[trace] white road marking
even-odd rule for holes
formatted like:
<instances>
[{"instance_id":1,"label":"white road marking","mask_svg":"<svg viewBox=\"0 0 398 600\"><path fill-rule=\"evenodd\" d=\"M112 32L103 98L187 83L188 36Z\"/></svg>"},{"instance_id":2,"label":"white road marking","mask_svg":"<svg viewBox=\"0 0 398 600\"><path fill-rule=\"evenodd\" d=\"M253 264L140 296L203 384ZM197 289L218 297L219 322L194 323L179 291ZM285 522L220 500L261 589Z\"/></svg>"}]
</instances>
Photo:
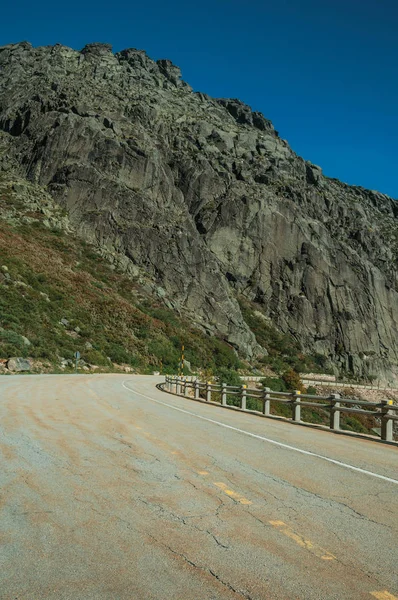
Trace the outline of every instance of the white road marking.
<instances>
[{"instance_id":1,"label":"white road marking","mask_svg":"<svg viewBox=\"0 0 398 600\"><path fill-rule=\"evenodd\" d=\"M340 461L286 444L231 426L226 424L194 413L174 406L162 401L156 400L142 393L132 389L125 385L125 381L121 384L127 390L152 401L156 403L197 418L217 425L246 435L275 445L287 449L323 460L339 466L348 469L377 478L398 485L398 480L393 479Z\"/></svg>"}]
</instances>

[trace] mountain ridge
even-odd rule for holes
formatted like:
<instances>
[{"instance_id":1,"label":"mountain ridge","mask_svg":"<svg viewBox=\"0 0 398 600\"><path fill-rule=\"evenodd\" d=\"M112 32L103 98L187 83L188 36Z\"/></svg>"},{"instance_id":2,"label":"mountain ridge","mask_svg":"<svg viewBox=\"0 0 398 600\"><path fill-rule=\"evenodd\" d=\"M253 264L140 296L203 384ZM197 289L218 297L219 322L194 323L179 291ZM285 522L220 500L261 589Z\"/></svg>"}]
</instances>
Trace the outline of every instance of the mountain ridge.
<instances>
[{"instance_id":1,"label":"mountain ridge","mask_svg":"<svg viewBox=\"0 0 398 600\"><path fill-rule=\"evenodd\" d=\"M114 54L108 44L89 44L80 52L60 45L36 48L23 43L0 48L0 123L2 151L0 167L4 172L15 170L21 176L44 187L67 213L79 236L99 246L105 256L123 266L130 275L142 270L163 288L165 299L174 310L183 310L197 326L226 340L249 358L262 355L262 350L244 319L237 300L241 297L256 303L266 318L283 332L294 336L305 351L323 355L330 366L359 375L376 373L393 382L398 371L397 203L386 195L324 177L320 168L296 155L275 130L271 122L237 99L214 99L193 89L181 79L180 69L167 60L152 61L143 50L128 49Z\"/></svg>"}]
</instances>

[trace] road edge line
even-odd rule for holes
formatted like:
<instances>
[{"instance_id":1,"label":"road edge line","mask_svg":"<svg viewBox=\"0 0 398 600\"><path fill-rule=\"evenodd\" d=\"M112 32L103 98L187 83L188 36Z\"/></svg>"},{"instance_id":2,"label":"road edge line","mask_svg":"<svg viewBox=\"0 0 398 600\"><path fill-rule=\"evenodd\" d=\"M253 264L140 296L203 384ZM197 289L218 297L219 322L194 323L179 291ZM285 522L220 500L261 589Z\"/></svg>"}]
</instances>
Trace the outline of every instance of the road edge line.
<instances>
[{"instance_id":1,"label":"road edge line","mask_svg":"<svg viewBox=\"0 0 398 600\"><path fill-rule=\"evenodd\" d=\"M126 381L122 381L122 386L127 390L150 400L156 403L200 419L217 425L269 443L287 449L323 460L342 467L351 470L364 474L398 485L398 480L393 479L340 461L306 450L302 449L255 434L200 415L155 399L142 393L125 386Z\"/></svg>"}]
</instances>

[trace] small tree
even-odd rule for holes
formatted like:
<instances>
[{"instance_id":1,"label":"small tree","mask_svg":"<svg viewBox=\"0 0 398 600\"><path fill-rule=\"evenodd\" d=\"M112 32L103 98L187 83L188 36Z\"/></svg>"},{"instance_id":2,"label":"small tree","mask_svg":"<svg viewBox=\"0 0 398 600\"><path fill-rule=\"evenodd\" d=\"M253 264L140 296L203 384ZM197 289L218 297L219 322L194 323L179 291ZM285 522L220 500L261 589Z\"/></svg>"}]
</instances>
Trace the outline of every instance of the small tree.
<instances>
[{"instance_id":1,"label":"small tree","mask_svg":"<svg viewBox=\"0 0 398 600\"><path fill-rule=\"evenodd\" d=\"M288 369L282 376L282 379L285 383L288 390L294 391L297 390L305 393L305 389L298 373L292 369Z\"/></svg>"}]
</instances>

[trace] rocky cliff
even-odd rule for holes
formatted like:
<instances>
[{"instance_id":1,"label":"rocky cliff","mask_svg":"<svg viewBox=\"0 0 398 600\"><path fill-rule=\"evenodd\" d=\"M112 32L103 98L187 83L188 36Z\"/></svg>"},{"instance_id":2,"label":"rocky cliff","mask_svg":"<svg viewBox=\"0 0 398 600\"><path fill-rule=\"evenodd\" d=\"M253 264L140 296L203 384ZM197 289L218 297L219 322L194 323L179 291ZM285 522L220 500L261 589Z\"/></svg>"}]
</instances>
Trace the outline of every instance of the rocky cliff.
<instances>
[{"instance_id":1,"label":"rocky cliff","mask_svg":"<svg viewBox=\"0 0 398 600\"><path fill-rule=\"evenodd\" d=\"M109 44L90 44L79 52L60 45L36 48L25 42L0 48L0 169L13 172L45 188L66 212L79 235L101 247L103 254L133 277L144 273L153 283L167 305L187 315L201 328L222 337L249 357L262 351L243 317L237 299L245 298L256 303L266 318L280 330L292 334L306 352L323 354L331 364L359 375L375 373L393 381L398 372L398 297L397 278L398 238L398 203L380 193L346 185L323 176L321 169L296 155L267 119L236 99L215 99L195 91L181 79L180 70L168 60L153 61L142 51L130 48L114 55Z\"/></svg>"}]
</instances>

